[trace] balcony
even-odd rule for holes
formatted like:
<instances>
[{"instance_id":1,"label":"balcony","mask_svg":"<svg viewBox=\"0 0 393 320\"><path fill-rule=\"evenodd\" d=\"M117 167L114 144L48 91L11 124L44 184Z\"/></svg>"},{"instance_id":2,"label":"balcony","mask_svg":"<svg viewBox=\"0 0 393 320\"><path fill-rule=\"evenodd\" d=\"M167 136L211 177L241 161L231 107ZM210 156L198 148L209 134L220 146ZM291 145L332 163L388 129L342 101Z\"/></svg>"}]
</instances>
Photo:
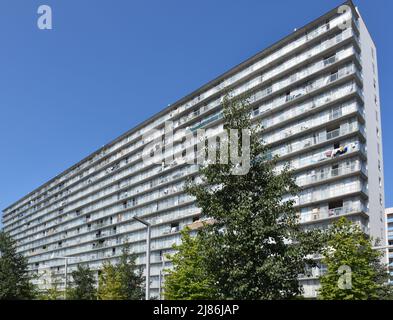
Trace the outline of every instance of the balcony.
<instances>
[{"instance_id":1,"label":"balcony","mask_svg":"<svg viewBox=\"0 0 393 320\"><path fill-rule=\"evenodd\" d=\"M294 197L294 206L300 207L304 207L308 206L313 203L317 203L344 196L350 196L354 194L361 193L368 196L368 191L365 184L358 178L351 178L351 181L345 182L340 181L339 183L332 183L328 185L324 185L320 187L312 188L302 191L301 195Z\"/></svg>"},{"instance_id":2,"label":"balcony","mask_svg":"<svg viewBox=\"0 0 393 320\"><path fill-rule=\"evenodd\" d=\"M332 209L328 209L324 208L324 209L317 208L313 209L312 213L306 214L302 214L299 218L299 223L307 223L314 222L327 219L335 218L340 216L354 214L363 212L366 213L367 211L366 207L361 204L357 204L359 205L348 206L337 208Z\"/></svg>"},{"instance_id":3,"label":"balcony","mask_svg":"<svg viewBox=\"0 0 393 320\"><path fill-rule=\"evenodd\" d=\"M276 170L282 170L285 165L289 164L290 168L296 172L300 171L314 168L319 166L334 159L359 152L363 155L365 154L365 148L362 144L357 141L353 141L345 144L339 145L338 148L324 148L312 153L309 153L301 157L296 158L289 161L282 161L276 166Z\"/></svg>"},{"instance_id":4,"label":"balcony","mask_svg":"<svg viewBox=\"0 0 393 320\"><path fill-rule=\"evenodd\" d=\"M300 178L296 179L296 183L300 186L304 186L313 184L321 182L339 177L346 176L353 173L357 172L361 172L365 175L367 175L367 171L364 166L359 163L354 163L348 166L344 165L337 168L332 169L331 167L326 169L318 170L314 173L310 175L300 177Z\"/></svg>"},{"instance_id":5,"label":"balcony","mask_svg":"<svg viewBox=\"0 0 393 320\"><path fill-rule=\"evenodd\" d=\"M340 137L344 137L348 135L357 131L362 132L364 137L364 127L356 122L350 124L346 123L341 127L331 131L325 132L320 132L318 137L311 136L296 142L287 144L286 146L277 148L272 150L272 156L278 156L282 158L292 155L291 156L299 151L304 151L309 148L329 141ZM333 150L331 155L336 156L339 150ZM288 132L288 137L292 135L292 134ZM345 153L344 151L339 154ZM341 147L344 149L346 147Z\"/></svg>"},{"instance_id":6,"label":"balcony","mask_svg":"<svg viewBox=\"0 0 393 320\"><path fill-rule=\"evenodd\" d=\"M314 114L302 119L294 122L295 124L291 123L285 127L286 126L280 126L280 128L273 131L262 136L263 140L268 144L276 144L281 140L290 138L294 138L294 137L311 130L317 130L326 125L330 122L337 120L350 114L354 114L355 117L357 111L363 116L364 109L356 102L351 99L351 102L336 106L330 109L321 111L320 113ZM279 118L284 122L289 118L282 116L276 118ZM268 129L271 126L267 125ZM306 110L303 112L307 112Z\"/></svg>"},{"instance_id":7,"label":"balcony","mask_svg":"<svg viewBox=\"0 0 393 320\"><path fill-rule=\"evenodd\" d=\"M271 130L276 127L281 126L289 121L293 121L300 116L304 117L309 111L317 109L331 104L341 99L346 96L356 93L362 98L363 94L359 88L357 87L355 83L350 83L334 89L330 90L326 93L317 96L311 99L297 105L287 110L283 110L280 114L267 117L262 119L261 123L265 130ZM364 119L364 110L362 113Z\"/></svg>"}]
</instances>

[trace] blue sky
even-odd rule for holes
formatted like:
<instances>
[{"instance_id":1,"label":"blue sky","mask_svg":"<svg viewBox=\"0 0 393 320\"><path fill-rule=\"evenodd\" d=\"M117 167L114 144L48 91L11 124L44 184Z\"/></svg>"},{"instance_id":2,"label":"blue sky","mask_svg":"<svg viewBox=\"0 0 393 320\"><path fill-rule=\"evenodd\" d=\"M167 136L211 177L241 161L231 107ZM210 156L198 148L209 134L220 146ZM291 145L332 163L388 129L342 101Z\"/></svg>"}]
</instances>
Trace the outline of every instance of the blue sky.
<instances>
[{"instance_id":1,"label":"blue sky","mask_svg":"<svg viewBox=\"0 0 393 320\"><path fill-rule=\"evenodd\" d=\"M343 2L339 0L322 1L304 0L256 1L202 0L148 0L140 1L118 0L1 0L0 8L0 208L2 209L108 142L168 105L288 34ZM389 106L393 98L392 81L390 76L393 72L393 40L390 20L393 4L392 0L359 0L354 2L359 8L378 47L385 167L386 206L393 206L393 133L393 110ZM42 31L36 27L37 9L40 4L49 4L53 10L53 30Z\"/></svg>"}]
</instances>

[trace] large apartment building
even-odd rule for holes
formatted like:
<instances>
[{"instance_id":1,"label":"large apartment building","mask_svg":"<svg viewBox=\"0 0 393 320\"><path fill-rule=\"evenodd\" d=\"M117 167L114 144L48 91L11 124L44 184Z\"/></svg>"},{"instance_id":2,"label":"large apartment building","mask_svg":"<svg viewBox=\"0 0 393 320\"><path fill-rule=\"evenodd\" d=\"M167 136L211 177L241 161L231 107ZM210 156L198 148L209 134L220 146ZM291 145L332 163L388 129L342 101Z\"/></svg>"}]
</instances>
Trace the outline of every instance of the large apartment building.
<instances>
[{"instance_id":1,"label":"large apartment building","mask_svg":"<svg viewBox=\"0 0 393 320\"><path fill-rule=\"evenodd\" d=\"M115 262L125 241L129 242L133 251L138 254L137 263L144 267L146 259L146 227L132 218L139 216L151 224L151 296L158 296L162 279L163 257L180 238L179 232L185 225L198 224L200 213L192 198L183 192L185 178L197 175L198 165L181 162L185 150L195 147L176 136L186 129L194 132L199 128L208 129L213 136L222 130L221 100L228 89L235 95L250 93L253 121L262 123L265 128L263 138L271 148L271 154L280 156L278 169L288 163L294 170L295 177L302 190L296 201L299 218L305 228L325 227L340 216L345 216L357 223L368 233L385 241L384 188L377 58L377 51L369 33L356 7L349 1L301 28L178 101L124 134L30 193L3 211L4 230L8 232L17 240L18 250L27 256L32 272L44 275L37 280L43 288L57 275L61 280L65 273L63 256L68 256L68 273L79 264L87 264L97 271L105 259ZM177 158L169 164L145 163L142 158L144 150L152 151L169 145L164 152L174 151ZM301 277L306 296L316 296L318 268ZM165 124L169 121L173 122L174 134L172 141L164 141Z\"/></svg>"},{"instance_id":2,"label":"large apartment building","mask_svg":"<svg viewBox=\"0 0 393 320\"><path fill-rule=\"evenodd\" d=\"M389 246L393 246L393 208L386 208L385 212L386 214L386 225L387 241L387 245ZM389 269L390 277L390 283L393 284L393 248L389 248L387 252L388 256Z\"/></svg>"}]
</instances>

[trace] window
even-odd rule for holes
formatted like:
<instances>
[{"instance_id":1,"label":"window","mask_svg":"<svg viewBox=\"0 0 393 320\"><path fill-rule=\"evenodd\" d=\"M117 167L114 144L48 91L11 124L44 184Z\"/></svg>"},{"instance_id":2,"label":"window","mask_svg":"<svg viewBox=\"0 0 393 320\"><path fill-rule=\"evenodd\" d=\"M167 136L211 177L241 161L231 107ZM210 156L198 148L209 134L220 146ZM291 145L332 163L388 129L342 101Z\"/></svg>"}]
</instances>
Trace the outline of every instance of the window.
<instances>
[{"instance_id":1,"label":"window","mask_svg":"<svg viewBox=\"0 0 393 320\"><path fill-rule=\"evenodd\" d=\"M272 87L271 86L266 89L267 94L273 93L272 92Z\"/></svg>"},{"instance_id":2,"label":"window","mask_svg":"<svg viewBox=\"0 0 393 320\"><path fill-rule=\"evenodd\" d=\"M341 107L334 107L331 111L330 116L330 120L336 119L337 118L341 116L342 115L342 111Z\"/></svg>"},{"instance_id":3,"label":"window","mask_svg":"<svg viewBox=\"0 0 393 320\"><path fill-rule=\"evenodd\" d=\"M286 102L290 101L294 99L294 95L291 95L291 93L289 90L286 94Z\"/></svg>"},{"instance_id":4,"label":"window","mask_svg":"<svg viewBox=\"0 0 393 320\"><path fill-rule=\"evenodd\" d=\"M324 60L324 66L326 66L335 62L335 54L328 57L325 57Z\"/></svg>"},{"instance_id":5,"label":"window","mask_svg":"<svg viewBox=\"0 0 393 320\"><path fill-rule=\"evenodd\" d=\"M336 72L332 72L330 76L330 82L332 82L338 79L338 71L334 71Z\"/></svg>"},{"instance_id":6,"label":"window","mask_svg":"<svg viewBox=\"0 0 393 320\"><path fill-rule=\"evenodd\" d=\"M171 233L179 231L179 223L177 222L173 223L171 223L170 231Z\"/></svg>"},{"instance_id":7,"label":"window","mask_svg":"<svg viewBox=\"0 0 393 320\"><path fill-rule=\"evenodd\" d=\"M336 200L338 201L333 201L329 202L328 206L329 212L329 216L337 215L341 214L343 206L343 200Z\"/></svg>"},{"instance_id":8,"label":"window","mask_svg":"<svg viewBox=\"0 0 393 320\"><path fill-rule=\"evenodd\" d=\"M334 164L333 166L332 164L331 171L331 175L334 176L338 176L339 165L338 164Z\"/></svg>"},{"instance_id":9,"label":"window","mask_svg":"<svg viewBox=\"0 0 393 320\"><path fill-rule=\"evenodd\" d=\"M331 126L327 128L327 140L332 139L339 136L340 130L340 125L333 125L335 126Z\"/></svg>"}]
</instances>

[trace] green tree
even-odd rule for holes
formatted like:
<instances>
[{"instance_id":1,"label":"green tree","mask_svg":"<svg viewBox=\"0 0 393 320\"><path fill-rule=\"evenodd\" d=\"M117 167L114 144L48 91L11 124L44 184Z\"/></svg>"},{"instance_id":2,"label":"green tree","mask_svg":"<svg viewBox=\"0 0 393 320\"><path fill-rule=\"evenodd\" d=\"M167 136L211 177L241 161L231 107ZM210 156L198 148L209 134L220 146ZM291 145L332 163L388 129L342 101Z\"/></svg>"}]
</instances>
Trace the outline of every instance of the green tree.
<instances>
[{"instance_id":1,"label":"green tree","mask_svg":"<svg viewBox=\"0 0 393 320\"><path fill-rule=\"evenodd\" d=\"M230 137L229 129L239 129L239 154L243 147L248 151L243 141L242 129L249 130L250 142L249 150L250 158L250 167L247 173L242 175L234 175L233 172L240 167L231 161L227 164L217 163L210 163L200 168L201 182L189 182L185 190L196 199L197 206L202 209L202 216L214 219L214 223L203 228L200 233L204 248L203 253L208 273L213 277L222 298L233 299L270 299L291 298L300 294L301 290L298 283L298 274L303 272L307 263L312 263L306 255L318 251L319 241L313 232L303 232L300 228L297 215L293 207L293 200L285 200L287 195L294 196L299 190L287 166L279 172L274 171L278 158L270 156L269 148L261 141L262 126L251 124L250 103L245 97L231 98L227 96L223 101L224 129ZM215 151L219 153L218 146Z\"/></svg>"},{"instance_id":2,"label":"green tree","mask_svg":"<svg viewBox=\"0 0 393 320\"><path fill-rule=\"evenodd\" d=\"M64 299L64 292L60 291L58 288L57 282L54 282L49 289L46 290L42 292L38 295L38 298L41 300L60 300Z\"/></svg>"},{"instance_id":3,"label":"green tree","mask_svg":"<svg viewBox=\"0 0 393 320\"><path fill-rule=\"evenodd\" d=\"M33 299L36 295L36 290L34 286L31 282L32 278L28 272L27 261L24 256L16 252L16 243L9 235L2 231L0 231L0 300Z\"/></svg>"},{"instance_id":4,"label":"green tree","mask_svg":"<svg viewBox=\"0 0 393 320\"><path fill-rule=\"evenodd\" d=\"M347 219L342 217L328 230L328 240L326 246L323 250L323 256L322 263L326 265L327 269L327 273L320 278L321 284L321 288L319 294L319 299L332 300L355 300L378 299L393 299L392 287L387 285L388 277L387 269L381 262L382 252L377 250L372 249L372 239L363 232L358 225L353 224Z\"/></svg>"},{"instance_id":5,"label":"green tree","mask_svg":"<svg viewBox=\"0 0 393 320\"><path fill-rule=\"evenodd\" d=\"M105 262L102 267L99 277L97 295L99 300L122 300L123 298L121 291L121 280L120 275L115 265L114 265L109 262Z\"/></svg>"},{"instance_id":6,"label":"green tree","mask_svg":"<svg viewBox=\"0 0 393 320\"><path fill-rule=\"evenodd\" d=\"M188 229L184 229L181 231L182 239L181 244L172 246L177 252L169 257L172 263L173 268L166 271L164 290L165 299L170 300L183 300L206 299L213 299L218 298L218 293L214 284L214 280L208 273L204 264L204 261L202 253L204 249L198 235L192 237Z\"/></svg>"},{"instance_id":7,"label":"green tree","mask_svg":"<svg viewBox=\"0 0 393 320\"><path fill-rule=\"evenodd\" d=\"M144 298L144 290L143 285L144 281L141 269L136 266L136 255L130 252L129 246L127 243L123 248L122 254L120 258L119 264L117 265L117 269L120 275L120 281L121 283L120 294L123 300L140 300Z\"/></svg>"},{"instance_id":8,"label":"green tree","mask_svg":"<svg viewBox=\"0 0 393 320\"><path fill-rule=\"evenodd\" d=\"M144 297L143 284L143 278L141 270L137 267L135 262L136 258L136 254L131 254L127 243L124 247L118 263L114 265L108 262L104 263L103 267L99 276L98 297L101 300L139 300Z\"/></svg>"},{"instance_id":9,"label":"green tree","mask_svg":"<svg viewBox=\"0 0 393 320\"><path fill-rule=\"evenodd\" d=\"M87 266L78 265L77 270L73 271L71 274L73 281L71 288L67 292L67 299L74 300L92 300L96 299L97 295L97 291L95 287L95 280L93 271Z\"/></svg>"}]
</instances>

